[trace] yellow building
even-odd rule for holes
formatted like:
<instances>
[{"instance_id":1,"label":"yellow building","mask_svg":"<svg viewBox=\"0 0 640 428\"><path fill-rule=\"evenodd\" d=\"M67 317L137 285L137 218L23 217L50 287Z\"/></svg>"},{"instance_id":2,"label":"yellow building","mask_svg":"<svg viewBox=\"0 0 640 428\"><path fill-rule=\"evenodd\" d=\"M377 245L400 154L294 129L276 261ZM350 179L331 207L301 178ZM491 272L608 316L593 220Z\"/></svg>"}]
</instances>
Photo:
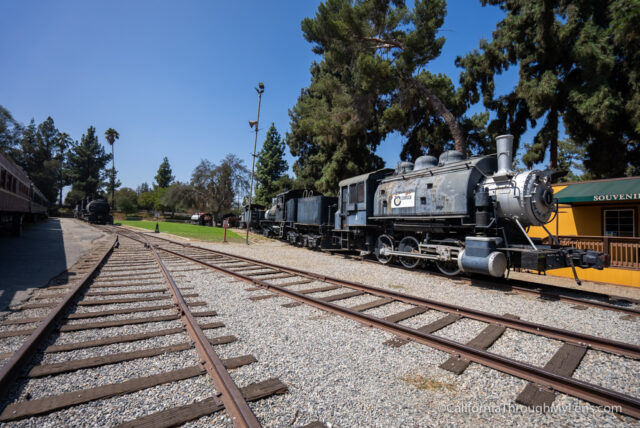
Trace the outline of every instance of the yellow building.
<instances>
[{"instance_id":1,"label":"yellow building","mask_svg":"<svg viewBox=\"0 0 640 428\"><path fill-rule=\"evenodd\" d=\"M640 200L640 177L599 180L573 183L562 183L554 185L554 197L558 199L559 205L558 215L546 226L550 232L559 236L560 244L585 249L592 249L609 254L610 267L600 271L593 269L577 270L579 277L585 280L627 285L640 287L640 240L639 236L640 222L639 216ZM548 235L542 227L532 227L529 232L530 236L549 240ZM548 271L549 275L573 278L570 268Z\"/></svg>"}]
</instances>

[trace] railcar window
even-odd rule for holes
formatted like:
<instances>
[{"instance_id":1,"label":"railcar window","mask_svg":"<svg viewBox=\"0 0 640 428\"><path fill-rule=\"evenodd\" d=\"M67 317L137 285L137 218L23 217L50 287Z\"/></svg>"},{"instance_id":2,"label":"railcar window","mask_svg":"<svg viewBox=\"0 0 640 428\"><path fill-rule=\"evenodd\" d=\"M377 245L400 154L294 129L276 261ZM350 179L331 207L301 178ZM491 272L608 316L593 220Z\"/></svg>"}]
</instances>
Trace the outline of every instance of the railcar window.
<instances>
[{"instance_id":1,"label":"railcar window","mask_svg":"<svg viewBox=\"0 0 640 428\"><path fill-rule=\"evenodd\" d=\"M356 184L351 184L349 187L349 203L356 203L357 201L357 197Z\"/></svg>"},{"instance_id":2,"label":"railcar window","mask_svg":"<svg viewBox=\"0 0 640 428\"><path fill-rule=\"evenodd\" d=\"M4 188L5 187L6 171L3 169L1 169L0 174L0 188Z\"/></svg>"},{"instance_id":3,"label":"railcar window","mask_svg":"<svg viewBox=\"0 0 640 428\"><path fill-rule=\"evenodd\" d=\"M357 184L357 202L359 203L364 202L364 194L365 196L364 187L365 182L362 182Z\"/></svg>"},{"instance_id":4,"label":"railcar window","mask_svg":"<svg viewBox=\"0 0 640 428\"><path fill-rule=\"evenodd\" d=\"M604 210L603 214L604 228L604 235L609 236L632 237L636 236L635 223L635 210L631 209L618 209L616 210Z\"/></svg>"}]
</instances>

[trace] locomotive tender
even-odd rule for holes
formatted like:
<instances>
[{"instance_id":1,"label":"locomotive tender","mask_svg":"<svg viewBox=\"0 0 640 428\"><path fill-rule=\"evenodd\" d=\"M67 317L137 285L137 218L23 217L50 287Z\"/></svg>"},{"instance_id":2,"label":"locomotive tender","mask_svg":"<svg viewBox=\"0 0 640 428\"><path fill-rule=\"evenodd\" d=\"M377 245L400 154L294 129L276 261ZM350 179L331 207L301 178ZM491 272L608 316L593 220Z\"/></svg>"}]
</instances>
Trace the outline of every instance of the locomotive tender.
<instances>
[{"instance_id":1,"label":"locomotive tender","mask_svg":"<svg viewBox=\"0 0 640 428\"><path fill-rule=\"evenodd\" d=\"M100 197L93 199L88 197L80 201L80 202L75 208L73 217L78 218L93 224L113 224L113 218L110 212L110 206L106 199Z\"/></svg>"},{"instance_id":2,"label":"locomotive tender","mask_svg":"<svg viewBox=\"0 0 640 428\"><path fill-rule=\"evenodd\" d=\"M331 220L338 198L319 195L314 196L312 191L302 190L291 190L277 195L272 202L272 207L264 213L264 219L260 223L263 235L288 241L292 244L312 248L329 248L333 247L331 236L333 227Z\"/></svg>"},{"instance_id":3,"label":"locomotive tender","mask_svg":"<svg viewBox=\"0 0 640 428\"><path fill-rule=\"evenodd\" d=\"M605 254L560 246L557 240L547 229L553 245L544 245L541 240L530 238L527 233L528 226L544 226L557 211L551 185L552 171L514 171L512 167L513 155L512 151L513 135L497 136L497 155L477 156L466 159L457 151L445 151L439 158L421 155L415 162L400 162L395 170L383 169L341 181L332 221L311 225L294 218L282 220L306 199L290 192L277 196L273 207L267 213L267 220L272 212L276 222L268 226L274 236L302 245L326 249L359 251L363 254L374 254L383 265L397 260L407 268L415 268L423 261L434 262L440 271L448 275L455 275L461 272L483 274L501 278L510 267L543 271L570 266L578 283L575 267L603 269L608 261ZM327 207L315 205L320 217Z\"/></svg>"}]
</instances>

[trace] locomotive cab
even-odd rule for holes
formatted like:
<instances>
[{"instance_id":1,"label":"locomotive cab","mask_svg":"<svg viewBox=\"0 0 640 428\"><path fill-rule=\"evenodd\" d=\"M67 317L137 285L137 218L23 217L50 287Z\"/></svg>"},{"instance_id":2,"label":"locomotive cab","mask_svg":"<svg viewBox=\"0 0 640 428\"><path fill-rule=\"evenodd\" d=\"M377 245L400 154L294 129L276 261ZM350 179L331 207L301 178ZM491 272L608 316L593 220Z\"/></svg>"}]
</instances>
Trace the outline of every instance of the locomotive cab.
<instances>
[{"instance_id":1,"label":"locomotive cab","mask_svg":"<svg viewBox=\"0 0 640 428\"><path fill-rule=\"evenodd\" d=\"M385 168L370 173L364 174L344 180L339 183L340 189L338 197L338 208L334 216L334 247L342 249L361 249L365 251L372 251L374 244L372 235L366 231L372 227L368 219L373 215L375 195L379 182L386 177L393 173L393 169Z\"/></svg>"}]
</instances>

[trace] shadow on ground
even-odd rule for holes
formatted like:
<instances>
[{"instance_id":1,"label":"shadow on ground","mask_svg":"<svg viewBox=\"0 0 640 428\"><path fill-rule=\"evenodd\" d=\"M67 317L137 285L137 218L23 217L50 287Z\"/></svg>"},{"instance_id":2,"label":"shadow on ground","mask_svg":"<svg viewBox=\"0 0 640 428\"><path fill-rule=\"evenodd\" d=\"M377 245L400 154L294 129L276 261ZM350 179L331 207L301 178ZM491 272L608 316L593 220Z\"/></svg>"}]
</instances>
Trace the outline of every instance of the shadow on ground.
<instances>
[{"instance_id":1,"label":"shadow on ground","mask_svg":"<svg viewBox=\"0 0 640 428\"><path fill-rule=\"evenodd\" d=\"M18 237L0 236L0 311L5 311L14 298L26 297L28 289L45 285L53 277L61 273L67 268L67 264L62 227L59 219L50 218L45 221L25 228L22 235Z\"/></svg>"}]
</instances>

